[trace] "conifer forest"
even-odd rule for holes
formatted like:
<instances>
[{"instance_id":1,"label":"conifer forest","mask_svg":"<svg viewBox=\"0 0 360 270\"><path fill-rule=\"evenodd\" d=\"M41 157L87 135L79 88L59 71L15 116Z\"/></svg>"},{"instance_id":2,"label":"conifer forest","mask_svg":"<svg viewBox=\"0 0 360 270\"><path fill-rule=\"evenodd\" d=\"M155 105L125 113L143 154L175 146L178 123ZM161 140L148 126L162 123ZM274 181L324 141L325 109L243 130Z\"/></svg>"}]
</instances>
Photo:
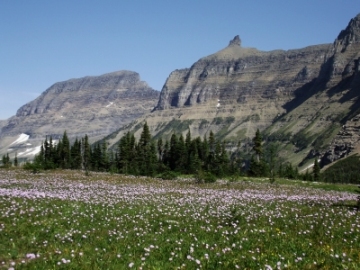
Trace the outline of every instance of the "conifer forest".
<instances>
[{"instance_id":1,"label":"conifer forest","mask_svg":"<svg viewBox=\"0 0 360 270\"><path fill-rule=\"evenodd\" d=\"M121 138L115 149L108 150L106 140L90 145L87 134L82 139L77 139L71 144L65 130L61 139L55 143L50 135L44 139L40 152L31 163L26 163L24 167L32 170L67 169L117 173L131 175L160 177L166 179L173 179L180 175L192 175L204 182L214 182L217 178L242 176L263 177L268 177L275 182L275 177L293 179L300 179L308 181L322 181L346 183L357 183L358 179L356 169L348 170L337 167L321 175L318 159L314 159L314 167L300 174L297 167L278 156L279 146L273 142L264 142L261 134L258 129L251 143L253 148L247 153L242 152L239 147L232 151L227 151L226 142L216 139L213 133L209 131L209 136L192 138L189 130L185 137L181 134L172 134L170 140L165 141L162 139L154 140L151 135L147 123L144 123L140 137L137 141L133 133L128 132ZM12 165L8 156L4 155L2 161L4 167ZM358 163L358 157L353 157L345 163L349 165ZM12 164L18 167L18 161L16 156Z\"/></svg>"}]
</instances>

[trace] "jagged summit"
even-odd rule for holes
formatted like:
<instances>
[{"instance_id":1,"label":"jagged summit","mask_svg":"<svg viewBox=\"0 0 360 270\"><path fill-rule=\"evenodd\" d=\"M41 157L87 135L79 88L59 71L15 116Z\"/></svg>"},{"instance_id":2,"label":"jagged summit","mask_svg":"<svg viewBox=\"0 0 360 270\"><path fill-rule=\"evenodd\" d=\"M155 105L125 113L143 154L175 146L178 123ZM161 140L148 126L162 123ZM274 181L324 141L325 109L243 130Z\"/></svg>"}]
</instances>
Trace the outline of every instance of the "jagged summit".
<instances>
[{"instance_id":1,"label":"jagged summit","mask_svg":"<svg viewBox=\"0 0 360 270\"><path fill-rule=\"evenodd\" d=\"M356 17L352 18L349 23L345 30L342 30L339 35L338 34L337 40L341 40L346 44L350 44L354 42L356 42L354 43L360 42L360 12Z\"/></svg>"},{"instance_id":2,"label":"jagged summit","mask_svg":"<svg viewBox=\"0 0 360 270\"><path fill-rule=\"evenodd\" d=\"M241 46L241 40L239 36L240 35L237 35L230 41L228 46Z\"/></svg>"},{"instance_id":3,"label":"jagged summit","mask_svg":"<svg viewBox=\"0 0 360 270\"><path fill-rule=\"evenodd\" d=\"M218 61L227 61L233 59L237 59L242 58L248 56L256 56L264 54L262 53L264 52L260 51L255 48L250 48L242 47L241 44L241 40L238 34L231 41L230 39L229 45L226 47L213 54L207 56L201 59L202 60L206 62L215 60Z\"/></svg>"}]
</instances>

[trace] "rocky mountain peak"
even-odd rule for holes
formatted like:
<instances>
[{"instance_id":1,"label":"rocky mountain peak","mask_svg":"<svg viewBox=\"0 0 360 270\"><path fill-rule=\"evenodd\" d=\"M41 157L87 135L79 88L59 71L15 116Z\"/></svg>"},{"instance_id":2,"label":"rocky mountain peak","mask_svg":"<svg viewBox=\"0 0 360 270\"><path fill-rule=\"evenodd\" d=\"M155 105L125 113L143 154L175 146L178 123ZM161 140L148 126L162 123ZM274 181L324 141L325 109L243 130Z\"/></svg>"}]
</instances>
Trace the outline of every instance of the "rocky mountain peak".
<instances>
[{"instance_id":1,"label":"rocky mountain peak","mask_svg":"<svg viewBox=\"0 0 360 270\"><path fill-rule=\"evenodd\" d=\"M80 138L87 134L92 141L102 138L120 127L128 124L145 113L150 112L156 104L160 93L149 86L145 81L141 81L140 76L137 72L122 70L97 76L88 76L55 83L46 90L36 99L24 105L18 110L17 114L4 122L0 120L0 155L8 152L13 156L17 151L19 158L28 157L35 154L45 136L51 135L55 141L61 137L65 129L70 139ZM10 145L19 136L26 136L29 140L23 143Z\"/></svg>"},{"instance_id":2,"label":"rocky mountain peak","mask_svg":"<svg viewBox=\"0 0 360 270\"><path fill-rule=\"evenodd\" d=\"M138 73L131 71L123 70L96 76L89 76L81 78L72 79L65 81L55 83L44 92L35 100L24 105L18 109L16 116L20 117L35 114L39 114L51 112L58 112L61 110L70 110L70 111L78 106L87 106L96 103L103 105L107 105L108 102L114 102L115 99L126 98L132 97L138 95L145 95L151 93L150 97L155 91L148 86L146 82L141 81ZM158 96L156 93L151 98ZM75 102L75 98L79 99Z\"/></svg>"},{"instance_id":3,"label":"rocky mountain peak","mask_svg":"<svg viewBox=\"0 0 360 270\"><path fill-rule=\"evenodd\" d=\"M357 16L351 19L346 29L341 31L337 38L337 41L342 41L342 42L344 45L348 45L352 43L359 43L360 41L360 12Z\"/></svg>"},{"instance_id":4,"label":"rocky mountain peak","mask_svg":"<svg viewBox=\"0 0 360 270\"><path fill-rule=\"evenodd\" d=\"M338 79L342 78L346 78L350 77L359 71L360 47L360 13L356 17L352 18L345 29L341 31L331 47L329 47L329 50L325 59L321 74L320 73L319 78L327 80L327 86L330 87L335 86L334 84L338 83Z\"/></svg>"},{"instance_id":5,"label":"rocky mountain peak","mask_svg":"<svg viewBox=\"0 0 360 270\"><path fill-rule=\"evenodd\" d=\"M228 46L241 46L241 40L239 36L240 35L237 35L230 41Z\"/></svg>"}]
</instances>

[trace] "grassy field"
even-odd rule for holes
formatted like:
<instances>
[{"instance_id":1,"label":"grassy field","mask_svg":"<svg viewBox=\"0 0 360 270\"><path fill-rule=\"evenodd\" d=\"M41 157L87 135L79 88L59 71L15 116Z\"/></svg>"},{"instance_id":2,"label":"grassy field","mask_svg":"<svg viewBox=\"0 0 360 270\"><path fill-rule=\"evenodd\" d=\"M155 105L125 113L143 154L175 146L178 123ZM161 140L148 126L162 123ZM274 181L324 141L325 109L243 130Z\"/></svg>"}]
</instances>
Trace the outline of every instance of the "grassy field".
<instances>
[{"instance_id":1,"label":"grassy field","mask_svg":"<svg viewBox=\"0 0 360 270\"><path fill-rule=\"evenodd\" d=\"M354 211L356 194L351 192L355 187L317 184L280 180L274 185L265 180L245 179L233 182L223 181L213 184L195 184L189 180L171 181L96 173L86 175L79 171L59 171L34 174L20 170L0 170L0 269L360 269L360 212Z\"/></svg>"}]
</instances>

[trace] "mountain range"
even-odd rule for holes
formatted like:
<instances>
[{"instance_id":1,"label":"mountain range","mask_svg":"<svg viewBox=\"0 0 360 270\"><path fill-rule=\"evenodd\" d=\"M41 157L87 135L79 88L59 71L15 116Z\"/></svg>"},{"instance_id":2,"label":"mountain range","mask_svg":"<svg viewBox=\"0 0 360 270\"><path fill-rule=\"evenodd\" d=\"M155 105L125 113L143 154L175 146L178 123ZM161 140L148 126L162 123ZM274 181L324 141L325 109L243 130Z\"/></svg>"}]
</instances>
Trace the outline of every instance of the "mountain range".
<instances>
[{"instance_id":1,"label":"mountain range","mask_svg":"<svg viewBox=\"0 0 360 270\"><path fill-rule=\"evenodd\" d=\"M232 150L239 142L245 152L251 147L251 140L257 129L261 130L265 142L276 142L281 145L280 155L305 170L314 159L319 157L324 165L355 152L360 152L359 135L360 124L359 97L360 78L359 74L360 48L360 14L349 21L348 26L336 37L333 43L309 46L305 48L290 50L261 51L254 48L243 48L239 36L235 36L224 49L196 61L190 68L175 70L167 78L161 92L151 89L146 83L141 81L137 73L129 71L116 72L96 77L87 77L54 84L36 99L20 108L15 116L0 122L0 154L7 152L13 154L17 151L28 151L39 144L46 134L58 138L65 129L71 138L79 137L88 134L93 141L104 137L112 148L127 131L139 134L145 120L148 124L153 137L168 139L172 133L186 133L189 129L193 137L208 135L211 130L218 139L226 140L228 149ZM14 143L17 139L22 143Z\"/></svg>"}]
</instances>

